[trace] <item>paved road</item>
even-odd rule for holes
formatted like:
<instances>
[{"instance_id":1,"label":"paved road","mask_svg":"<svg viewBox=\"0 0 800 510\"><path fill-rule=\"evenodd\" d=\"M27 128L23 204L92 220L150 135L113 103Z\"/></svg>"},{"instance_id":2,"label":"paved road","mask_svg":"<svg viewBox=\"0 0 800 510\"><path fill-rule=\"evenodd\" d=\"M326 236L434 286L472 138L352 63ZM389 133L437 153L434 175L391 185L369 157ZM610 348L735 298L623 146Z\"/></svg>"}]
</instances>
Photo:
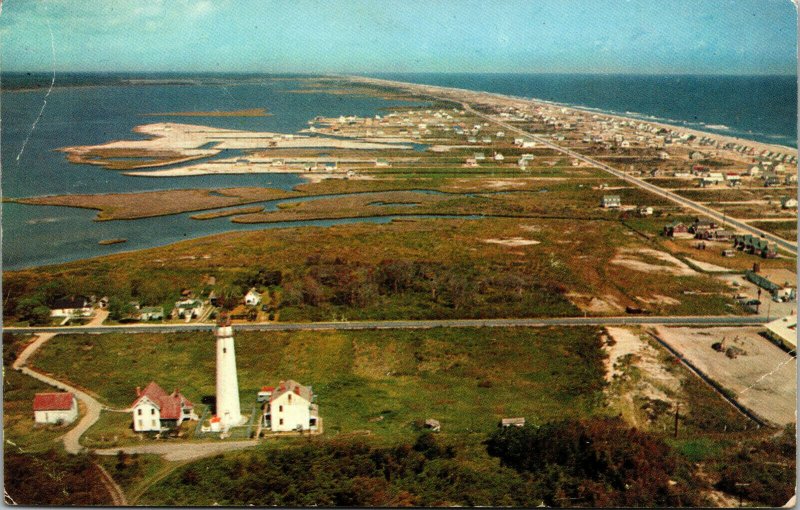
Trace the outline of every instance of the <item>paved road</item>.
<instances>
[{"instance_id":1,"label":"paved road","mask_svg":"<svg viewBox=\"0 0 800 510\"><path fill-rule=\"evenodd\" d=\"M781 248L795 255L797 254L797 246L795 242L787 240L738 220L730 217L722 213L672 192L616 169L606 164L583 155L571 149L562 147L550 141L491 116L474 110L466 103L461 102L465 109L475 115L483 118L503 127L507 130L530 138L547 147L599 168L617 177L702 214L712 218L722 224L729 224L741 230L767 239L775 243Z\"/></svg>"},{"instance_id":2,"label":"paved road","mask_svg":"<svg viewBox=\"0 0 800 510\"><path fill-rule=\"evenodd\" d=\"M553 318L425 320L292 323L249 323L235 324L235 329L242 331L359 330L378 329L424 329L444 327L453 328L497 327L593 326L618 325L689 325L708 326L723 325L727 326L736 325L747 326L764 324L770 320L766 317L752 316L621 316L616 317L575 317ZM12 327L3 329L9 333L30 333L34 332L80 334L123 333L141 333L146 332L163 333L187 331L210 331L215 327L215 323L178 323L176 324L141 324L61 327Z\"/></svg>"}]
</instances>

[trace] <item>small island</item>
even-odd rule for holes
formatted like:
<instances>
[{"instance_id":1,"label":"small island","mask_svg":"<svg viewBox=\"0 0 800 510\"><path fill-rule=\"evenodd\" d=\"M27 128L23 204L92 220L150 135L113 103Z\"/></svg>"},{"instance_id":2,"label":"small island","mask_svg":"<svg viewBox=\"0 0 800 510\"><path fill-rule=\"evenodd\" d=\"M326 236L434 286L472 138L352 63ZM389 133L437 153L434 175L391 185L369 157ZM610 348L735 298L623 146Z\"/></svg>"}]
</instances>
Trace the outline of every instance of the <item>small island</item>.
<instances>
[{"instance_id":1,"label":"small island","mask_svg":"<svg viewBox=\"0 0 800 510\"><path fill-rule=\"evenodd\" d=\"M119 244L127 242L127 238L114 238L112 239L106 239L98 241L98 244L103 246L110 245Z\"/></svg>"}]
</instances>

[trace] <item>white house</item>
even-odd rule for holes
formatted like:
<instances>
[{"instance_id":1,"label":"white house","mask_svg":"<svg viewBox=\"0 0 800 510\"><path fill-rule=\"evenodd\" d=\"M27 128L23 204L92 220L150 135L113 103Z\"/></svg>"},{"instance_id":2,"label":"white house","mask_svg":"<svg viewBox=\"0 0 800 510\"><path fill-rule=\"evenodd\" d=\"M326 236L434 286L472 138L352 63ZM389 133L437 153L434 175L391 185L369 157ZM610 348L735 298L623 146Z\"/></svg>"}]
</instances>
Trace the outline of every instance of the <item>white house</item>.
<instances>
[{"instance_id":1,"label":"white house","mask_svg":"<svg viewBox=\"0 0 800 510\"><path fill-rule=\"evenodd\" d=\"M33 400L34 420L36 424L68 424L74 422L78 415L78 406L77 401L72 393L60 392L50 392L46 393L36 393Z\"/></svg>"},{"instance_id":2,"label":"white house","mask_svg":"<svg viewBox=\"0 0 800 510\"><path fill-rule=\"evenodd\" d=\"M137 397L131 406L134 432L142 432L159 431L180 426L183 421L189 419L197 419L193 412L193 404L176 389L170 395L152 380L143 390L136 388Z\"/></svg>"},{"instance_id":3,"label":"white house","mask_svg":"<svg viewBox=\"0 0 800 510\"><path fill-rule=\"evenodd\" d=\"M88 299L82 296L78 296L76 297L68 297L60 298L55 300L51 309L51 317L58 317L62 318L71 317L85 317L91 315L92 311L91 305Z\"/></svg>"},{"instance_id":4,"label":"white house","mask_svg":"<svg viewBox=\"0 0 800 510\"><path fill-rule=\"evenodd\" d=\"M601 206L604 208L621 208L621 197L618 195L604 195L601 201Z\"/></svg>"},{"instance_id":5,"label":"white house","mask_svg":"<svg viewBox=\"0 0 800 510\"><path fill-rule=\"evenodd\" d=\"M245 305L250 306L256 306L260 304L262 299L262 295L258 292L257 292L255 288L251 288L247 293L244 298Z\"/></svg>"},{"instance_id":6,"label":"white house","mask_svg":"<svg viewBox=\"0 0 800 510\"><path fill-rule=\"evenodd\" d=\"M271 394L268 403L264 406L263 425L274 432L282 432L306 430L317 430L319 418L317 405L313 403L314 395L310 386L303 386L294 380L281 381Z\"/></svg>"},{"instance_id":7,"label":"white house","mask_svg":"<svg viewBox=\"0 0 800 510\"><path fill-rule=\"evenodd\" d=\"M163 320L164 316L164 312L163 307L147 306L149 307L143 307L139 310L140 314L139 319L142 321L159 320Z\"/></svg>"},{"instance_id":8,"label":"white house","mask_svg":"<svg viewBox=\"0 0 800 510\"><path fill-rule=\"evenodd\" d=\"M494 156L494 160L497 161L502 161L505 159L503 155L500 153L496 153Z\"/></svg>"},{"instance_id":9,"label":"white house","mask_svg":"<svg viewBox=\"0 0 800 510\"><path fill-rule=\"evenodd\" d=\"M782 198L781 199L781 207L784 209L796 209L798 206L798 202L796 198L792 197L784 197Z\"/></svg>"},{"instance_id":10,"label":"white house","mask_svg":"<svg viewBox=\"0 0 800 510\"><path fill-rule=\"evenodd\" d=\"M670 156L668 152L664 151L659 151L657 154L658 159L665 160L669 160L670 158Z\"/></svg>"},{"instance_id":11,"label":"white house","mask_svg":"<svg viewBox=\"0 0 800 510\"><path fill-rule=\"evenodd\" d=\"M175 308L172 313L177 318L189 320L201 316L203 305L200 300L192 299L185 299L175 303Z\"/></svg>"}]
</instances>

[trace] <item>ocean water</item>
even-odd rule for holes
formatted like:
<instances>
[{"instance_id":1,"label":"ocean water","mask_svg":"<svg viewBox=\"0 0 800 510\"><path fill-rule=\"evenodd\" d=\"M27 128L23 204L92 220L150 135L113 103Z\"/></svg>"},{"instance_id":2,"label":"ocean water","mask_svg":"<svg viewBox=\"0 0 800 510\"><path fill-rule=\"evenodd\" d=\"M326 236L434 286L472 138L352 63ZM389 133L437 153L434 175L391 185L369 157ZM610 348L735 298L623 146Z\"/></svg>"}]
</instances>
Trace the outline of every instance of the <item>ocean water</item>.
<instances>
[{"instance_id":1,"label":"ocean water","mask_svg":"<svg viewBox=\"0 0 800 510\"><path fill-rule=\"evenodd\" d=\"M370 75L377 78L497 93L528 98L533 98L673 124L769 143L797 147L797 76L710 76L688 75L660 76L553 74L479 74L393 73Z\"/></svg>"},{"instance_id":2,"label":"ocean water","mask_svg":"<svg viewBox=\"0 0 800 510\"><path fill-rule=\"evenodd\" d=\"M293 174L215 175L174 178L132 177L96 166L71 164L57 148L138 137L131 130L142 123L171 121L250 130L297 132L316 116L373 115L390 106L409 105L371 97L292 93L303 85L290 76L174 75L142 75L138 76L58 74L56 86L48 94L50 75L4 75L0 102L2 175L0 185L4 197L23 197L56 194L127 192L170 189L264 186L289 190L303 180ZM464 74L391 74L378 77L530 97L690 126L768 142L796 146L797 87L792 77L668 77ZM4 270L36 266L149 247L231 230L275 228L290 224L246 225L232 224L227 217L206 221L191 220L187 214L131 221L94 222L95 211L70 208L2 204L2 260ZM235 110L261 107L274 115L263 117L150 117L142 114L181 111ZM300 222L295 225L330 225L355 221L386 222L388 217L330 222ZM100 247L97 240L127 237L128 243ZM122 82L125 78L161 80L150 84Z\"/></svg>"},{"instance_id":3,"label":"ocean water","mask_svg":"<svg viewBox=\"0 0 800 510\"><path fill-rule=\"evenodd\" d=\"M27 79L23 76L4 77L3 84L21 88L30 83L29 90L5 90L0 94L2 159L1 193L7 198L62 194L129 192L172 189L260 186L289 189L305 181L295 174L215 175L168 178L133 177L97 166L70 164L58 147L96 144L118 139L134 139L140 136L130 131L137 125L153 122L180 122L230 128L294 133L304 128L316 116L373 115L399 103L371 97L292 93L304 85L284 76L279 78L222 76L203 77L188 84L186 77L172 76L173 84L120 85L118 76L69 75L63 78L69 86L58 86L62 77L57 76L57 85L48 95L49 77L40 75ZM232 224L229 218L204 221L190 220L188 214L130 221L94 222L96 211L62 207L49 207L4 203L2 207L2 260L4 269L14 269L68 261L127 250L151 247L229 230L276 228L289 224L249 225ZM202 117L146 116L141 114L187 111L235 110L261 107L273 115L262 117ZM110 238L128 238L128 243L106 246L97 245L97 241ZM339 221L302 223L312 225L343 223ZM389 221L385 217L369 221ZM165 78L159 75L144 78Z\"/></svg>"}]
</instances>

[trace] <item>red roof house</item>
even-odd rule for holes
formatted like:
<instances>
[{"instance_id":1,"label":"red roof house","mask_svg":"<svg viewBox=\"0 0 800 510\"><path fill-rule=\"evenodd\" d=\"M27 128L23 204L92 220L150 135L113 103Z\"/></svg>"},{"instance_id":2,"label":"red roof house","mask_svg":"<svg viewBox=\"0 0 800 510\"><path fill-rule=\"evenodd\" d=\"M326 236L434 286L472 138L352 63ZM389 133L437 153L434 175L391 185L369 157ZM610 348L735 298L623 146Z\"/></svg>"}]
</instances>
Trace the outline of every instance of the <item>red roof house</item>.
<instances>
[{"instance_id":1,"label":"red roof house","mask_svg":"<svg viewBox=\"0 0 800 510\"><path fill-rule=\"evenodd\" d=\"M64 411L72 409L74 397L72 393L64 392L52 392L48 393L36 393L33 402L33 411L55 411L62 410Z\"/></svg>"},{"instance_id":2,"label":"red roof house","mask_svg":"<svg viewBox=\"0 0 800 510\"><path fill-rule=\"evenodd\" d=\"M170 395L152 380L143 390L136 388L137 397L131 406L134 417L134 431L146 431L159 430L163 426L170 426L174 420L175 427L189 417L193 410L193 403L189 400L176 389ZM168 423L163 423L164 419Z\"/></svg>"},{"instance_id":3,"label":"red roof house","mask_svg":"<svg viewBox=\"0 0 800 510\"><path fill-rule=\"evenodd\" d=\"M38 424L68 424L73 422L78 416L78 408L77 401L72 393L64 392L48 392L44 393L36 393L33 400L34 421Z\"/></svg>"}]
</instances>

